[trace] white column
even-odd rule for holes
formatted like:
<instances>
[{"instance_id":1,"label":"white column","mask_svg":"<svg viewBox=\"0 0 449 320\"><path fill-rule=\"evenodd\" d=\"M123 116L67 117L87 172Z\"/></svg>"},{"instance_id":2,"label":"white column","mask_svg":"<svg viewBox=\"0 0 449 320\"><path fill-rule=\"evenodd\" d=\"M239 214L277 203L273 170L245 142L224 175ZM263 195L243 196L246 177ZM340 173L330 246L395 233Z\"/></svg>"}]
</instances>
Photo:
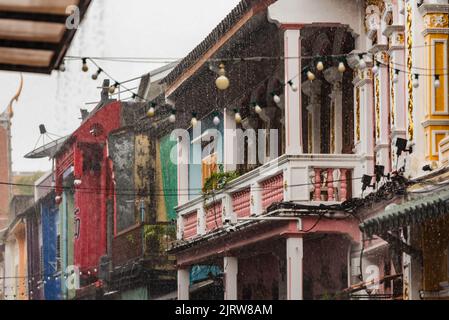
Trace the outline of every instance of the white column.
<instances>
[{"instance_id":1,"label":"white column","mask_svg":"<svg viewBox=\"0 0 449 320\"><path fill-rule=\"evenodd\" d=\"M233 202L231 194L225 194L225 195L222 201L223 207L223 215L224 219L228 221L232 224L238 223L237 222L237 217L233 209Z\"/></svg>"},{"instance_id":2,"label":"white column","mask_svg":"<svg viewBox=\"0 0 449 320\"><path fill-rule=\"evenodd\" d=\"M225 279L224 288L225 292L224 293L224 300L237 300L237 286L238 264L238 259L235 257L224 257L224 281Z\"/></svg>"},{"instance_id":3,"label":"white column","mask_svg":"<svg viewBox=\"0 0 449 320\"><path fill-rule=\"evenodd\" d=\"M186 269L178 269L177 273L178 291L178 300L189 300L189 293L190 277L190 273L188 268Z\"/></svg>"},{"instance_id":4,"label":"white column","mask_svg":"<svg viewBox=\"0 0 449 320\"><path fill-rule=\"evenodd\" d=\"M224 145L224 171L227 172L236 170L237 166L237 160L236 154L237 150L236 141L236 128L235 115L233 111L226 108L224 111L224 135L223 139Z\"/></svg>"},{"instance_id":5,"label":"white column","mask_svg":"<svg viewBox=\"0 0 449 320\"><path fill-rule=\"evenodd\" d=\"M202 206L198 209L197 213L198 225L198 235L204 235L206 232L206 215L205 211L204 206Z\"/></svg>"},{"instance_id":6,"label":"white column","mask_svg":"<svg viewBox=\"0 0 449 320\"><path fill-rule=\"evenodd\" d=\"M290 29L284 31L285 57L285 83L291 80L298 89L299 90L293 91L290 85L285 85L285 124L286 154L293 155L297 155L303 153L302 140L302 110L301 99L300 76L298 79L298 74L301 75L301 59L297 58L301 56L301 48L300 29ZM289 57L296 57L294 58L287 58Z\"/></svg>"},{"instance_id":7,"label":"white column","mask_svg":"<svg viewBox=\"0 0 449 320\"><path fill-rule=\"evenodd\" d=\"M178 139L177 149L178 153L178 163L177 167L178 171L178 205L181 205L189 201L189 196L187 191L189 190L188 174L189 164L188 166L189 161L190 143L189 139L185 136L180 136Z\"/></svg>"},{"instance_id":8,"label":"white column","mask_svg":"<svg viewBox=\"0 0 449 320\"><path fill-rule=\"evenodd\" d=\"M333 119L331 119L331 132L333 132L334 139L333 142L333 146L331 146L331 153L341 154L343 145L343 126L342 117L343 113L342 96L342 81L343 75L338 71L337 67L333 67L325 70L324 75L326 81L332 84L332 91L330 95L331 101L334 107L333 114Z\"/></svg>"},{"instance_id":9,"label":"white column","mask_svg":"<svg viewBox=\"0 0 449 320\"><path fill-rule=\"evenodd\" d=\"M302 90L309 98L309 103L307 107L309 114L312 118L312 132L309 132L309 136L312 140L312 150L309 150L309 153L317 154L321 153L321 117L320 119L321 111L321 86L322 84L320 80L316 80L312 81L306 80L302 85Z\"/></svg>"},{"instance_id":10,"label":"white column","mask_svg":"<svg viewBox=\"0 0 449 320\"><path fill-rule=\"evenodd\" d=\"M379 52L377 55L377 60L381 62L377 76L375 91L375 100L379 105L375 107L376 121L376 145L375 149L376 155L376 164L385 166L385 172L391 172L390 149L390 106L389 77L388 68L385 66L389 63L385 52Z\"/></svg>"},{"instance_id":11,"label":"white column","mask_svg":"<svg viewBox=\"0 0 449 320\"><path fill-rule=\"evenodd\" d=\"M303 298L303 239L299 237L286 238L287 266L287 300L302 300Z\"/></svg>"},{"instance_id":12,"label":"white column","mask_svg":"<svg viewBox=\"0 0 449 320\"><path fill-rule=\"evenodd\" d=\"M256 216L262 214L262 189L261 184L256 182L257 183L255 183L251 185L250 193L251 193L250 198L251 208L250 206L251 214L252 215Z\"/></svg>"}]
</instances>

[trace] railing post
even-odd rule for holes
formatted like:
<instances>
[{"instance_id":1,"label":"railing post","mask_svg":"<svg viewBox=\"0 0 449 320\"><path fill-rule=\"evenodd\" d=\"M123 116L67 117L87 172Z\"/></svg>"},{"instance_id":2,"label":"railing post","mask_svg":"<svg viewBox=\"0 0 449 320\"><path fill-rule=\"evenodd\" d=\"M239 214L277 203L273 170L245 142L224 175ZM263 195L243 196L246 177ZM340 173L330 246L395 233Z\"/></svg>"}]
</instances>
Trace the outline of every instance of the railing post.
<instances>
[{"instance_id":1,"label":"railing post","mask_svg":"<svg viewBox=\"0 0 449 320\"><path fill-rule=\"evenodd\" d=\"M342 202L347 200L347 173L348 169L340 169L340 199L338 200L342 201Z\"/></svg>"},{"instance_id":2,"label":"railing post","mask_svg":"<svg viewBox=\"0 0 449 320\"><path fill-rule=\"evenodd\" d=\"M327 171L327 192L328 196L327 201L333 201L334 199L334 195L333 176L333 170L332 168L328 168Z\"/></svg>"},{"instance_id":3,"label":"railing post","mask_svg":"<svg viewBox=\"0 0 449 320\"><path fill-rule=\"evenodd\" d=\"M321 169L319 168L314 168L315 174L315 181L314 200L316 201L321 201Z\"/></svg>"}]
</instances>

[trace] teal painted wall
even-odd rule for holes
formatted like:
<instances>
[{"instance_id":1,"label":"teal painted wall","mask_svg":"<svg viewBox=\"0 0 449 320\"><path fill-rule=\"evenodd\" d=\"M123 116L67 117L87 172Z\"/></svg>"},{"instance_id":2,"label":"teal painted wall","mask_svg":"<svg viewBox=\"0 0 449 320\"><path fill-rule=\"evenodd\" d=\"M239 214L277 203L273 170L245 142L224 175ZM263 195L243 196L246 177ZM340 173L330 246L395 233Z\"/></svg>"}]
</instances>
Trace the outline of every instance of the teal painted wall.
<instances>
[{"instance_id":1,"label":"teal painted wall","mask_svg":"<svg viewBox=\"0 0 449 320\"><path fill-rule=\"evenodd\" d=\"M176 141L170 141L170 135L167 135L160 140L160 153L161 161L162 181L164 193L164 197L168 220L176 219L176 211L173 209L178 206L177 193L178 184L177 177L177 164L171 162L170 155L172 148L176 148Z\"/></svg>"}]
</instances>

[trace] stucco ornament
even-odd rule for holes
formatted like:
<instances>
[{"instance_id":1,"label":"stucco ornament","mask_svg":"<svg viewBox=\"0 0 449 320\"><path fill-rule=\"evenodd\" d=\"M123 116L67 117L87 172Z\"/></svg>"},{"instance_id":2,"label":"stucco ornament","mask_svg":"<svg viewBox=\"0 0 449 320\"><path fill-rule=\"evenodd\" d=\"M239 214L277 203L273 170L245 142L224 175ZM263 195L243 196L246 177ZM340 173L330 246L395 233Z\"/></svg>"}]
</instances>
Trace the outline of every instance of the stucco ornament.
<instances>
[{"instance_id":1,"label":"stucco ornament","mask_svg":"<svg viewBox=\"0 0 449 320\"><path fill-rule=\"evenodd\" d=\"M442 14L435 14L431 15L428 15L427 18L427 26L433 28L443 28L448 26L448 20L446 15Z\"/></svg>"},{"instance_id":2,"label":"stucco ornament","mask_svg":"<svg viewBox=\"0 0 449 320\"><path fill-rule=\"evenodd\" d=\"M374 35L376 34L380 27L380 10L378 6L374 5L370 5L366 8L365 17L365 25L368 35L370 38Z\"/></svg>"}]
</instances>

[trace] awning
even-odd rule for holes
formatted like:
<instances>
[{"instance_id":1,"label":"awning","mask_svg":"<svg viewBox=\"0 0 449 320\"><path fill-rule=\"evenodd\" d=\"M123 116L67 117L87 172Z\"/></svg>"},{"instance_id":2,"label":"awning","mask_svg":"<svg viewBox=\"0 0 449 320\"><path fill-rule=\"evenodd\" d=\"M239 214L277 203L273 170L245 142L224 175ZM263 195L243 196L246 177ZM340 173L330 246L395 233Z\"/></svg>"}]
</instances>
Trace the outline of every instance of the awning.
<instances>
[{"instance_id":1,"label":"awning","mask_svg":"<svg viewBox=\"0 0 449 320\"><path fill-rule=\"evenodd\" d=\"M387 231L396 230L402 227L416 224L420 224L431 219L437 219L446 214L449 213L449 190L445 188L443 191L432 193L431 192L420 195L420 197L412 200L407 201L401 204L391 206L390 208L386 209L384 213L376 217L368 219L363 223L359 225L360 230L366 234L369 237L375 234L377 235L386 233Z\"/></svg>"},{"instance_id":2,"label":"awning","mask_svg":"<svg viewBox=\"0 0 449 320\"><path fill-rule=\"evenodd\" d=\"M78 8L73 16L78 16L81 23L92 0L0 0L0 70L5 70L44 73L50 74L53 69L58 68L64 57L77 29L73 24L74 20L69 17L72 13L72 8Z\"/></svg>"}]
</instances>

